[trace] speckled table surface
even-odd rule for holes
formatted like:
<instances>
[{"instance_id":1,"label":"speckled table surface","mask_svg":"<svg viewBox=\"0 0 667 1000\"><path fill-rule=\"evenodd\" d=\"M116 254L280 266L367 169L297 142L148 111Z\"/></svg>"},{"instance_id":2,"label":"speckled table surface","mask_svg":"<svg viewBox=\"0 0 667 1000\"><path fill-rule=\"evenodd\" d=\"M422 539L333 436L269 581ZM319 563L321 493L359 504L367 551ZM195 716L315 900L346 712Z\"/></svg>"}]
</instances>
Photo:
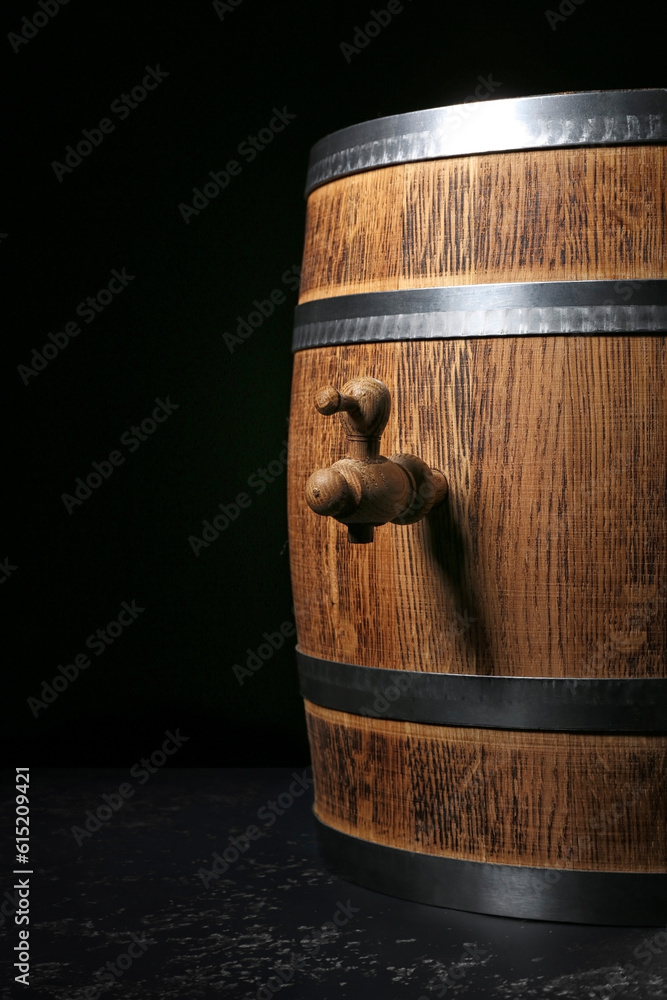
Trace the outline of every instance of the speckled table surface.
<instances>
[{"instance_id":1,"label":"speckled table surface","mask_svg":"<svg viewBox=\"0 0 667 1000\"><path fill-rule=\"evenodd\" d=\"M99 997L208 998L323 1000L377 996L387 1000L429 1000L446 996L495 1000L546 998L655 1000L667 997L667 934L665 928L606 928L522 921L440 909L388 897L342 881L320 864L311 813L312 793L309 767L273 769L127 770L40 770L31 774L29 981L32 995L57 1000L95 1000ZM11 966L19 929L15 922L13 835L13 772L3 772L3 877L0 936L6 968L2 997L19 995Z\"/></svg>"}]
</instances>

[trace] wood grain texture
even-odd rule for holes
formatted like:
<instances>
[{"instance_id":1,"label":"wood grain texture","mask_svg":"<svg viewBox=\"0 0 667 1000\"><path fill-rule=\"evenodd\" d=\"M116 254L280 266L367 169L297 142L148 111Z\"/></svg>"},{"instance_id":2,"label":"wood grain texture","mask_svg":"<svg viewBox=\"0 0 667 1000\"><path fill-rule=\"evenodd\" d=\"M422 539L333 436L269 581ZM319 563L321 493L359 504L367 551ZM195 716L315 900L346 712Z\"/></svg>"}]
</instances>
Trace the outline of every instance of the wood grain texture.
<instances>
[{"instance_id":1,"label":"wood grain texture","mask_svg":"<svg viewBox=\"0 0 667 1000\"><path fill-rule=\"evenodd\" d=\"M390 686L392 669L511 676L618 678L667 677L667 388L665 335L569 335L391 342L305 350L295 354L288 465L290 555L299 646L306 655L384 669ZM547 867L634 872L667 870L667 737L661 736L544 733L422 725L334 712L306 702L318 817L338 830L376 842L461 859ZM325 184L309 197L300 301L381 290L497 282L663 279L667 227L667 159L664 146L538 150L445 159L375 169ZM339 419L321 417L313 406L317 389L363 376L381 379L391 391L392 409L382 442L382 454L413 453L447 477L448 499L418 524L376 527L372 545L349 544L345 526L310 511L303 492L310 474L346 456L346 439Z\"/></svg>"},{"instance_id":2,"label":"wood grain texture","mask_svg":"<svg viewBox=\"0 0 667 1000\"><path fill-rule=\"evenodd\" d=\"M288 463L290 556L299 646L308 655L381 668L515 676L592 677L666 677L667 669L667 391L664 335L495 338L374 344L307 350L295 355ZM448 477L449 498L418 524L380 526L371 545L350 545L344 525L311 512L303 494L309 475L345 456L346 441L339 417L322 417L313 406L317 389L329 383L340 384L357 375L372 375L388 385L394 406L382 439L382 454L413 453Z\"/></svg>"},{"instance_id":3,"label":"wood grain texture","mask_svg":"<svg viewBox=\"0 0 667 1000\"><path fill-rule=\"evenodd\" d=\"M420 287L520 281L663 278L667 236L667 159L664 146L644 146L550 149L458 157L391 166L346 177L321 186L308 197L300 302L352 293Z\"/></svg>"},{"instance_id":4,"label":"wood grain texture","mask_svg":"<svg viewBox=\"0 0 667 1000\"><path fill-rule=\"evenodd\" d=\"M667 871L667 745L663 737L619 736L528 732L433 726L372 719L327 710L306 702L309 738L311 742L316 793L315 810L319 819L344 833L399 848L461 859L552 868L647 872Z\"/></svg>"}]
</instances>

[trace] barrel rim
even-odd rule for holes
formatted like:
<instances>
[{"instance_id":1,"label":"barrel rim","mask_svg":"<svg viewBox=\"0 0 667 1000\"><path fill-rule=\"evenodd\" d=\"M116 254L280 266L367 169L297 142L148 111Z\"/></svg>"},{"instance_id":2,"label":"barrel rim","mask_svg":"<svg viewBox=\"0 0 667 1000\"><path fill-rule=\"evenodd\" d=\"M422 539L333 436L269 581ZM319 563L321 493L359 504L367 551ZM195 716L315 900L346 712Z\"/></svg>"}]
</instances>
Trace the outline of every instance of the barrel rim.
<instances>
[{"instance_id":1,"label":"barrel rim","mask_svg":"<svg viewBox=\"0 0 667 1000\"><path fill-rule=\"evenodd\" d=\"M667 733L667 678L598 678L499 676L388 669L317 658L302 652L297 645L296 652L301 694L308 701L325 708L358 716L432 725L529 731L654 735ZM378 711L370 700L381 696L385 703ZM390 699L389 688L394 688L397 696Z\"/></svg>"},{"instance_id":2,"label":"barrel rim","mask_svg":"<svg viewBox=\"0 0 667 1000\"><path fill-rule=\"evenodd\" d=\"M410 112L370 120L338 130L322 138L312 147L307 174L305 196L320 186L336 179L379 167L446 157L558 147L622 145L667 142L667 88L583 91L572 94L552 94L484 100Z\"/></svg>"},{"instance_id":3,"label":"barrel rim","mask_svg":"<svg viewBox=\"0 0 667 1000\"><path fill-rule=\"evenodd\" d=\"M616 926L661 926L667 916L667 872L630 872L545 868L462 859L413 851L359 838L331 827L319 818L314 807L313 816L320 855L327 867L349 881L392 896L446 908L522 919Z\"/></svg>"}]
</instances>

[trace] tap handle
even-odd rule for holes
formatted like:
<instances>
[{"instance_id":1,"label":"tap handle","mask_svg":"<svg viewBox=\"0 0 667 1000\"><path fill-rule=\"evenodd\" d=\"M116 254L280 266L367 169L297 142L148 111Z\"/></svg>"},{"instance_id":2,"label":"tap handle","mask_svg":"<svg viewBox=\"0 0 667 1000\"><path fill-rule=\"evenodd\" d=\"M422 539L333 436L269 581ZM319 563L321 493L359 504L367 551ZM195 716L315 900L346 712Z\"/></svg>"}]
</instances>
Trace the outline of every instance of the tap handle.
<instances>
[{"instance_id":1,"label":"tap handle","mask_svg":"<svg viewBox=\"0 0 667 1000\"><path fill-rule=\"evenodd\" d=\"M320 389L316 395L315 406L322 415L328 416L339 412L350 447L350 457L365 460L377 458L380 452L380 438L389 418L391 406L391 398L389 390L385 384L373 377L359 377L348 382L339 390L330 385Z\"/></svg>"},{"instance_id":2,"label":"tap handle","mask_svg":"<svg viewBox=\"0 0 667 1000\"><path fill-rule=\"evenodd\" d=\"M380 438L390 415L391 401L389 389L379 380L369 377L359 377L348 382L339 390L330 384L319 390L315 398L316 410L326 417L339 412L347 437L348 455L326 469L320 469L311 475L306 485L306 500L313 511L319 515L332 517L348 526L349 541L366 544L372 541L374 527L390 522L405 525L414 523L427 515L432 508L443 501L447 494L448 484L443 474L412 454L400 454L388 459L380 455Z\"/></svg>"}]
</instances>

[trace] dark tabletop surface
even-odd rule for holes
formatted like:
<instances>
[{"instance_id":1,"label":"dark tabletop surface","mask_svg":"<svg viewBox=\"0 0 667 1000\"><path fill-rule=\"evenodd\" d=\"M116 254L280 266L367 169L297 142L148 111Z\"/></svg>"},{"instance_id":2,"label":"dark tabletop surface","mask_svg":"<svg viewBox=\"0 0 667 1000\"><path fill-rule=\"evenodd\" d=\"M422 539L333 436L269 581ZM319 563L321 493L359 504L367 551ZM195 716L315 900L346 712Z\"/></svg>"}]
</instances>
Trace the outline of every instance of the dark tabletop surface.
<instances>
[{"instance_id":1,"label":"dark tabletop surface","mask_svg":"<svg viewBox=\"0 0 667 1000\"><path fill-rule=\"evenodd\" d=\"M158 769L152 774L136 766L131 770L38 770L31 773L31 827L29 875L13 876L14 772L3 772L2 799L3 886L0 931L4 968L2 997L22 995L11 967L18 938L13 883L29 878L29 920L30 995L58 1000L155 997L202 998L219 996L251 1000L283 996L292 1000L327 1000L376 996L389 1000L450 997L525 1000L546 998L654 1000L667 997L667 934L664 928L610 928L524 921L446 910L391 898L343 881L325 869L319 859L312 817L311 768L250 769Z\"/></svg>"}]
</instances>

